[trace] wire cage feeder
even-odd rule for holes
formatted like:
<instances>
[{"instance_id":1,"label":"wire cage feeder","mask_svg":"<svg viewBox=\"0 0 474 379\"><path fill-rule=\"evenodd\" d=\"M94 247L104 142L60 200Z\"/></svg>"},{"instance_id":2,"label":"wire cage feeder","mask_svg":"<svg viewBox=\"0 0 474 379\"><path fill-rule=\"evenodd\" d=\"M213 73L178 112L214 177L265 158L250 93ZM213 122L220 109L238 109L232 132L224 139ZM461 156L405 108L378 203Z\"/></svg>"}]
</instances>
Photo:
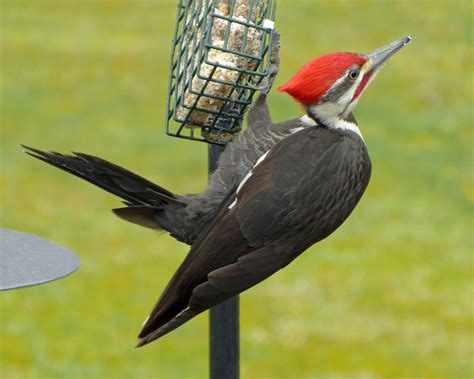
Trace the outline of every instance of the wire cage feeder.
<instances>
[{"instance_id":1,"label":"wire cage feeder","mask_svg":"<svg viewBox=\"0 0 474 379\"><path fill-rule=\"evenodd\" d=\"M254 93L258 90L263 79L268 73L270 54L268 53L272 40L276 1L268 0L179 0L175 31L172 44L168 97L166 119L166 133L172 136L224 145L241 129L241 121L247 107L251 104Z\"/></svg>"}]
</instances>

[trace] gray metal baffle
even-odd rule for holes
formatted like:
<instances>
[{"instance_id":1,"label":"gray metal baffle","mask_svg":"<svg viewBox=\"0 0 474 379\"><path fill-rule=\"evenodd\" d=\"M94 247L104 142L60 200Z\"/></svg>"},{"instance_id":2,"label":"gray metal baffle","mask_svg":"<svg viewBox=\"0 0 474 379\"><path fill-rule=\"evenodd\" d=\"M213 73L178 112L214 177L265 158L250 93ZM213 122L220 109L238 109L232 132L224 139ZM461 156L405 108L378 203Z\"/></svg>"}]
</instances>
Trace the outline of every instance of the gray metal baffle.
<instances>
[{"instance_id":1,"label":"gray metal baffle","mask_svg":"<svg viewBox=\"0 0 474 379\"><path fill-rule=\"evenodd\" d=\"M0 290L7 290L36 285L52 281L67 276L76 270L80 265L80 259L75 253L68 249L41 237L22 232L5 229L0 229Z\"/></svg>"}]
</instances>

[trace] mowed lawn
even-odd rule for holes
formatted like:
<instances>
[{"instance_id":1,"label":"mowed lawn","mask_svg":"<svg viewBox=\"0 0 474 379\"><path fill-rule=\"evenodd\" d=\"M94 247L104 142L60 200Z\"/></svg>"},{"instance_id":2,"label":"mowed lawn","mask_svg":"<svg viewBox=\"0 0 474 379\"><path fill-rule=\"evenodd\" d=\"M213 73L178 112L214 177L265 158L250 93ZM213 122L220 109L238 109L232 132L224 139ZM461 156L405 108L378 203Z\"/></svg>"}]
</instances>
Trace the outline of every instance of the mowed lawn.
<instances>
[{"instance_id":1,"label":"mowed lawn","mask_svg":"<svg viewBox=\"0 0 474 379\"><path fill-rule=\"evenodd\" d=\"M328 239L308 250L290 266L241 296L241 378L473 378L473 183L472 2L466 1L347 1L279 0L276 23L282 35L280 86L305 62L319 54L334 50L367 51L411 33L414 41L394 57L364 95L355 112L373 161L373 177L364 198L346 223ZM204 378L208 377L207 313L146 348L133 349L141 323L189 248L168 237L119 220L109 210L121 204L112 196L80 180L22 154L19 143L63 152L80 151L98 155L137 172L178 193L201 191L206 185L207 146L165 136L163 129L170 47L177 1L3 0L1 4L1 226L45 236L76 251L81 258L81 269L65 279L40 286L1 293L1 378ZM299 107L286 95L274 91L269 99L275 121L301 115Z\"/></svg>"}]
</instances>

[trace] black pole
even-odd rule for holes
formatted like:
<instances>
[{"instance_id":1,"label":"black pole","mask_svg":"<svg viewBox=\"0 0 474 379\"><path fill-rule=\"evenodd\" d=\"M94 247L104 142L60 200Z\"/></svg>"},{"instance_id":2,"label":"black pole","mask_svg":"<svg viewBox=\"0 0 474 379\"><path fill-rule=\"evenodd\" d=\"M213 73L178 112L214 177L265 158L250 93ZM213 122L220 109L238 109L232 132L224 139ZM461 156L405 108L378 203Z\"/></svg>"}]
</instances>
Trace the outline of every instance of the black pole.
<instances>
[{"instance_id":1,"label":"black pole","mask_svg":"<svg viewBox=\"0 0 474 379\"><path fill-rule=\"evenodd\" d=\"M236 296L210 309L210 335L210 379L238 379L240 374L239 370L240 358L239 333L239 297ZM208 156L209 168L209 175L216 169L219 156L225 148L219 145L209 144Z\"/></svg>"}]
</instances>

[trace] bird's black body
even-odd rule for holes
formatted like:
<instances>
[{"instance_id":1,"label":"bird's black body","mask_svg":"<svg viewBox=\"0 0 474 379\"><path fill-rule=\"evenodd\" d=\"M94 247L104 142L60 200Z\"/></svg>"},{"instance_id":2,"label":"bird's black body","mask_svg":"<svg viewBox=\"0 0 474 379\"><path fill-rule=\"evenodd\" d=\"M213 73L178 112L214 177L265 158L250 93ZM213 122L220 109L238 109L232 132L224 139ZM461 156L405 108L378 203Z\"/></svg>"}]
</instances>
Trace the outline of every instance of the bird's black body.
<instances>
[{"instance_id":1,"label":"bird's black body","mask_svg":"<svg viewBox=\"0 0 474 379\"><path fill-rule=\"evenodd\" d=\"M320 126L310 126L289 136L274 146L241 187L231 192L221 206L217 215L194 243L189 253L162 294L140 334L140 346L169 332L196 315L218 303L237 294L258 283L288 264L311 245L329 235L341 225L358 203L369 181L371 170L371 163L363 140L352 131L331 130Z\"/></svg>"}]
</instances>

